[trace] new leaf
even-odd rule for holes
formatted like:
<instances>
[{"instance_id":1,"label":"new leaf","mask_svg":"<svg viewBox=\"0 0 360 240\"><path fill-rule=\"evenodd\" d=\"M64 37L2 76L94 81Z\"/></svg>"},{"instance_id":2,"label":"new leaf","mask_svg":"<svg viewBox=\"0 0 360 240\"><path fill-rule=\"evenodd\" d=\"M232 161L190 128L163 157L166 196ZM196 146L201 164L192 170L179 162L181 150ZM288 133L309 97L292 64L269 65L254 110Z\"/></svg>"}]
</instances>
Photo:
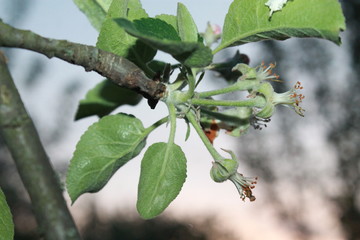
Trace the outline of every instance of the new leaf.
<instances>
[{"instance_id":1,"label":"new leaf","mask_svg":"<svg viewBox=\"0 0 360 240\"><path fill-rule=\"evenodd\" d=\"M90 126L88 130L83 135L78 143L69 167L66 180L68 192L73 203L81 194L88 192L97 192L105 185L116 171L126 163L140 153L145 145L146 138L149 133L143 126L140 120L130 115L122 114L110 115L102 118L97 122Z\"/></svg>"},{"instance_id":2,"label":"new leaf","mask_svg":"<svg viewBox=\"0 0 360 240\"><path fill-rule=\"evenodd\" d=\"M173 26L158 18L143 18L132 22L124 18L114 19L117 24L126 30L126 32L138 38L150 46L170 54L177 60L190 67L204 67L209 65L212 60L212 55L211 50L202 43L197 42L186 42L182 41L176 30Z\"/></svg>"},{"instance_id":3,"label":"new leaf","mask_svg":"<svg viewBox=\"0 0 360 240\"><path fill-rule=\"evenodd\" d=\"M185 6L184 4L178 3L177 12L177 22L179 34L180 38L185 42L197 42L198 40L198 31L195 23L191 15Z\"/></svg>"},{"instance_id":4,"label":"new leaf","mask_svg":"<svg viewBox=\"0 0 360 240\"><path fill-rule=\"evenodd\" d=\"M168 144L163 142L161 143L156 143L149 147L145 154L141 164L141 172L138 190L138 194L137 209L141 216L146 219L152 218L160 214L176 197L179 193L186 178L186 159L184 153L178 145L174 144Z\"/></svg>"},{"instance_id":5,"label":"new leaf","mask_svg":"<svg viewBox=\"0 0 360 240\"><path fill-rule=\"evenodd\" d=\"M78 7L87 17L90 22L96 30L100 31L102 24L104 21L109 7L112 0L73 0L74 2Z\"/></svg>"},{"instance_id":6,"label":"new leaf","mask_svg":"<svg viewBox=\"0 0 360 240\"><path fill-rule=\"evenodd\" d=\"M96 46L103 50L111 52L124 57L133 62L142 69L147 62L152 60L156 53L156 50L146 45L142 42L126 33L124 29L113 21L114 18L123 18L133 20L148 17L139 0L113 0L109 8L107 15L100 32Z\"/></svg>"},{"instance_id":7,"label":"new leaf","mask_svg":"<svg viewBox=\"0 0 360 240\"><path fill-rule=\"evenodd\" d=\"M323 38L331 41L337 44L340 44L339 32L345 29L345 20L338 0L297 0L287 2L286 7L272 14L271 19L269 16L269 9L265 4L266 0L235 0L230 6L229 10L224 23L222 39L221 43L218 48L213 51L217 52L224 48L239 45L246 43L272 39L279 40L284 40L291 37L298 37L302 38L307 37Z\"/></svg>"}]
</instances>

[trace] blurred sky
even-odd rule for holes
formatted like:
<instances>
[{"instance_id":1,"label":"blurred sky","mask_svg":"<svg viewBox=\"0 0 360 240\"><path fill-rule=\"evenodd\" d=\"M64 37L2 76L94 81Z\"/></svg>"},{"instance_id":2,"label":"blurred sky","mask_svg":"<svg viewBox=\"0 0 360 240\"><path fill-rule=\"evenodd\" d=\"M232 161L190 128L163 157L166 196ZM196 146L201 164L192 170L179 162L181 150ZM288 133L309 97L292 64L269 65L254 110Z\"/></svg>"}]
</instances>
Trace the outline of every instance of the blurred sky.
<instances>
[{"instance_id":1,"label":"blurred sky","mask_svg":"<svg viewBox=\"0 0 360 240\"><path fill-rule=\"evenodd\" d=\"M188 158L188 175L187 180L180 194L165 212L176 217L208 215L219 216L217 226L223 226L236 233L240 233L246 239L258 240L267 239L293 239L292 235L274 219L273 209L263 208L268 200L262 195L261 178L253 193L258 199L254 202L242 202L234 186L229 182L221 184L215 183L210 179L209 173L212 159L196 136L194 130L188 142L184 142L186 128L184 122L179 120L179 128L176 141L182 148ZM85 72L83 68L71 65L58 59L49 60L38 54L23 50L16 50L14 61L10 60L12 74L19 87L21 95L29 112L34 116L40 133L44 133L55 122L52 113L53 109L58 106L59 93L58 89L72 81L81 79L82 87L76 95L78 101L84 96L87 90L103 79L99 74ZM17 0L18 4L28 3L30 8L24 16L16 15L22 20L16 23L16 27L30 30L47 37L67 40L85 44L96 45L97 32L91 25L71 0ZM83 206L87 199L96 199L101 201L101 211L110 214L115 210L125 208L135 210L137 186L140 168L140 161L144 151L141 155L128 163L116 173L103 190L95 194L87 194L83 196L71 207L72 211L80 214L84 211ZM194 17L200 31L204 30L208 21L221 25L231 1L227 0L199 0L195 1L184 0L180 2L185 4ZM70 132L60 144L46 149L55 166L57 161L69 161L75 148L76 143L82 134L91 123L97 120L94 116L86 119L71 123ZM39 58L46 67L42 75L42 87L29 92L22 84L22 79L26 78L25 74L32 58ZM144 121L144 126L148 126L166 114L166 108L160 104L155 110L150 110L145 101L136 108L124 107L119 110L132 114ZM177 1L171 0L142 0L143 5L150 16L163 13L175 14ZM167 141L168 135L164 125L161 129L155 131L148 139L148 147L152 142ZM230 136L221 136L216 142L216 146L228 149L236 149L235 143ZM15 16L9 14L12 10L5 7L10 0L0 0L0 17L5 23ZM259 51L253 43L241 48L241 51L249 55L251 59L259 59ZM337 230L333 227L323 239L340 239ZM334 223L330 220L326 223L328 216L320 211L319 219L331 227ZM72 105L64 105L63 109L70 109L75 115L76 103ZM240 166L240 170L247 176L253 174ZM271 125L266 131L271 131Z\"/></svg>"}]
</instances>

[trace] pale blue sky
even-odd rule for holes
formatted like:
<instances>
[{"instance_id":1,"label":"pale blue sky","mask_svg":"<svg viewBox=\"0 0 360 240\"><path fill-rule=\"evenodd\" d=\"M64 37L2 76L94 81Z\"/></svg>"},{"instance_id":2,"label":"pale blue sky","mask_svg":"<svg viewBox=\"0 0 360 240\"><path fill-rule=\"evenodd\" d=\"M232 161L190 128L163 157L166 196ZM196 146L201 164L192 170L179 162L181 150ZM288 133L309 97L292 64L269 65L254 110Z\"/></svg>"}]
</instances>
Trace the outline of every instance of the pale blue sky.
<instances>
[{"instance_id":1,"label":"pale blue sky","mask_svg":"<svg viewBox=\"0 0 360 240\"><path fill-rule=\"evenodd\" d=\"M218 214L220 218L219 225L225 222L232 231L243 232L245 239L258 240L266 238L279 240L292 238L273 219L272 209L264 209L263 205L270 199L263 199L261 192L261 179L255 191L257 199L254 203L242 202L234 186L229 182L222 184L214 183L210 178L209 173L212 159L193 132L189 140L184 143L185 125L179 120L180 129L176 142L183 147L188 159L188 177L182 191L166 212L178 216L184 216L202 214ZM76 96L79 100L86 92L103 78L97 74L85 72L83 68L71 65L60 60L54 59L48 60L43 56L24 50L17 50L15 60L10 59L13 76L19 87L23 99L29 112L36 116L40 133L45 131L54 122L50 113L58 104L54 96L58 96L58 88L75 79L84 80L83 87ZM18 3L31 2L31 9L15 27L29 29L41 35L52 38L63 39L85 44L95 45L98 34L71 0L17 0ZM88 199L97 199L102 201L102 211L110 213L116 209L126 208L135 209L137 185L140 167L140 157L127 164L117 172L106 187L100 193L83 195L71 209L78 213L83 211L81 205ZM192 14L200 31L204 30L208 21L221 25L231 1L227 0L182 0ZM94 117L72 123L70 127L73 134L67 136L59 145L50 147L46 150L52 160L70 159L76 143L86 128L97 119ZM47 68L41 77L45 80L41 89L28 92L21 84L26 68L33 57L42 59ZM149 109L145 101L136 109L125 107L120 110L133 114L144 121L144 125L148 126L166 113L166 109L161 105L154 111ZM151 16L163 13L176 14L177 1L171 0L143 0L143 6ZM148 144L158 141L167 141L167 129L163 127L149 137ZM217 140L218 147L229 149L236 149L236 143L229 136L224 136ZM4 7L9 0L0 0L0 17L5 23L10 19L9 10ZM240 49L254 58L258 58L259 50L252 45ZM76 103L71 108L75 110Z\"/></svg>"}]
</instances>

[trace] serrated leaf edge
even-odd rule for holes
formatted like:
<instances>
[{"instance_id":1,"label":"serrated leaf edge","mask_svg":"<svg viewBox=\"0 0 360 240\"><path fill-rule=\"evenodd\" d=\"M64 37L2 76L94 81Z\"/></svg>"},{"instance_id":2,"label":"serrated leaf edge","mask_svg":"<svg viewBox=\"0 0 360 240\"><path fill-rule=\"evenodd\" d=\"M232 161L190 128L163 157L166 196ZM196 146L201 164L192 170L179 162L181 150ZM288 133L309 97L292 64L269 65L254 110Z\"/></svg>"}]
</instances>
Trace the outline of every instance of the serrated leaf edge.
<instances>
[{"instance_id":1,"label":"serrated leaf edge","mask_svg":"<svg viewBox=\"0 0 360 240\"><path fill-rule=\"evenodd\" d=\"M109 162L106 166L106 167L102 167L100 172L104 171L103 169L112 164L115 165L117 160L118 160L126 156L131 153L145 140L147 136L152 130L153 129L148 128L144 128L143 132L140 136L138 140L135 144L130 144L133 146L129 151L125 151L125 153L121 155L123 156L121 157L110 157L114 159L115 160ZM70 197L72 204L83 194L88 192L89 191L84 191L80 194L79 194L75 197L72 196L70 189L72 189L67 186L69 185L67 181L66 182L66 187ZM97 124L100 122L98 121L88 127L88 128L82 135L79 140L73 155L72 159L74 158L77 153L78 147L78 145L82 140L87 131L95 124ZM93 172L95 172L95 170L94 170L80 177L79 180L83 179L86 175L87 176ZM131 158L119 168L119 169L132 159L138 155L136 155ZM97 174L96 178L98 179L101 174ZM113 175L113 174L107 179L109 180ZM68 169L70 169L71 162L70 160L70 164ZM87 188L90 188L95 185L92 185ZM107 115L110 116L116 116L114 115ZM99 191L101 190L100 188Z\"/></svg>"}]
</instances>

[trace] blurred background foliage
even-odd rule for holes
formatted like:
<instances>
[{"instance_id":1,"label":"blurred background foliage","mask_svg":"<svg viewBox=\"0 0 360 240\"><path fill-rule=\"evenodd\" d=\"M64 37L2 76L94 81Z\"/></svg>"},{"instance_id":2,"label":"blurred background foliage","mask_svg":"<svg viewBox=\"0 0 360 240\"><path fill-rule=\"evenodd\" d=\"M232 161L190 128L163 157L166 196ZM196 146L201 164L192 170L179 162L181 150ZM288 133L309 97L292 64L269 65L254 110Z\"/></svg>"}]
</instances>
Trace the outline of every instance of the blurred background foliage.
<instances>
[{"instance_id":1,"label":"blurred background foliage","mask_svg":"<svg viewBox=\"0 0 360 240\"><path fill-rule=\"evenodd\" d=\"M317 39L299 40L291 40L286 43L271 41L263 42L261 47L266 57L265 62L277 62L276 70L282 79L289 80L293 83L297 80L302 81L307 89L308 114L303 119L283 113L288 109L278 109L278 114L270 124L276 125L275 130L271 131L263 131L258 134L249 134L240 139L238 154L255 173L262 178L261 184L266 184L264 188L271 200L266 207L275 208L279 221L296 233L299 239L310 239L318 233L317 224L311 221L309 216L314 216L326 208L334 219L334 223L340 227L345 239L354 240L360 239L360 116L360 44L360 1L356 0L341 1L347 22L347 30L342 36L343 42L341 49ZM286 84L274 83L278 90L283 91ZM311 140L320 139L324 142L322 147L318 145ZM326 220L319 217L320 222Z\"/></svg>"},{"instance_id":2,"label":"blurred background foliage","mask_svg":"<svg viewBox=\"0 0 360 240\"><path fill-rule=\"evenodd\" d=\"M251 66L257 65L263 60L267 63L276 61L277 67L275 71L286 81L274 84L278 91L285 91L298 80L302 81L306 89L307 117L301 118L285 109L279 108L271 123L271 127L258 131L252 131L238 140L238 149L237 154L249 170L260 177L261 190L265 192L268 200L261 208L272 209L280 223L299 239L311 239L317 237L320 231L315 221L322 221L324 216L330 217L334 226L340 228L344 239L355 240L360 239L360 147L360 59L359 55L360 51L360 0L347 0L341 1L347 21L347 31L342 35L343 45L339 48L331 43L315 39L299 40L295 39L283 42L268 41L255 45L263 55L251 58ZM145 221L120 212L111 217L101 216L100 206L96 206L90 209L86 221L81 223L84 239L234 239L233 235L217 229L215 220L209 215L191 225L187 219L177 220L167 216ZM16 239L40 239L36 234L36 224L28 197L17 174L15 167L2 141L0 141L0 185L4 191L13 214L16 227ZM59 108L70 105L74 107L55 111L54 122L42 135L47 147L57 144L67 133L66 128L77 104L73 102L76 91L82 87L80 79L75 79L59 90ZM42 87L40 75L45 71L43 58L34 58L30 65L23 67L27 77L20 84L30 92ZM6 1L17 15L7 23L14 24L22 19L32 9L28 1L13 0ZM57 170L64 173L66 166L54 164ZM6 55L16 58L11 49L5 49ZM234 51L225 51L229 54L223 58L233 56ZM36 123L38 117L33 116Z\"/></svg>"}]
</instances>

